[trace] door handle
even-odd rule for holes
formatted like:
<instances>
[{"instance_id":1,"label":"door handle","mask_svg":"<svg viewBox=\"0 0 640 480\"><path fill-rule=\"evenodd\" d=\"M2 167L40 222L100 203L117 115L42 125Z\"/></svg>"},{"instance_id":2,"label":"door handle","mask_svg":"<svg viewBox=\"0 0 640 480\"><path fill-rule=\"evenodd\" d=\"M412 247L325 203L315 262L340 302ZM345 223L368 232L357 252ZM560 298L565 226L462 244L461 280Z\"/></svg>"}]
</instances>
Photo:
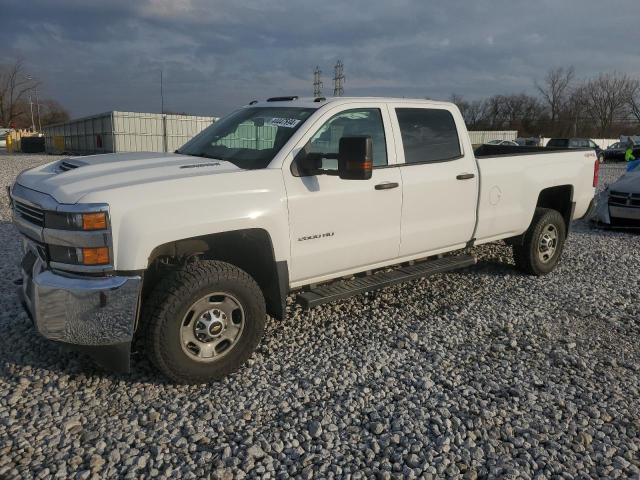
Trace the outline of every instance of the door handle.
<instances>
[{"instance_id":1,"label":"door handle","mask_svg":"<svg viewBox=\"0 0 640 480\"><path fill-rule=\"evenodd\" d=\"M399 187L399 183L395 182L384 182L386 183L382 183L375 185L375 189L378 190L384 190L391 189Z\"/></svg>"},{"instance_id":2,"label":"door handle","mask_svg":"<svg viewBox=\"0 0 640 480\"><path fill-rule=\"evenodd\" d=\"M475 174L471 173L464 173L456 176L456 179L459 180L464 180L471 179L475 177Z\"/></svg>"}]
</instances>

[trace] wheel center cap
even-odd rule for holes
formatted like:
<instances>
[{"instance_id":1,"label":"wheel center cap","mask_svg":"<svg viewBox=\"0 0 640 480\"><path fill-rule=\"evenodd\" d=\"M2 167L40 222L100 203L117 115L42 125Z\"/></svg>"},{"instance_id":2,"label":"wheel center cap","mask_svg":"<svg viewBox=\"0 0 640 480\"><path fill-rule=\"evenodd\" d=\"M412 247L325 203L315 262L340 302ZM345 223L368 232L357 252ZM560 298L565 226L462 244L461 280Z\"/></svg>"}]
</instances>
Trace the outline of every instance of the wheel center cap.
<instances>
[{"instance_id":1,"label":"wheel center cap","mask_svg":"<svg viewBox=\"0 0 640 480\"><path fill-rule=\"evenodd\" d=\"M553 247L553 239L546 235L541 239L541 250L546 251Z\"/></svg>"},{"instance_id":2,"label":"wheel center cap","mask_svg":"<svg viewBox=\"0 0 640 480\"><path fill-rule=\"evenodd\" d=\"M209 333L213 336L215 336L219 334L223 331L224 327L223 323L219 320L214 320L211 324L209 328Z\"/></svg>"}]
</instances>

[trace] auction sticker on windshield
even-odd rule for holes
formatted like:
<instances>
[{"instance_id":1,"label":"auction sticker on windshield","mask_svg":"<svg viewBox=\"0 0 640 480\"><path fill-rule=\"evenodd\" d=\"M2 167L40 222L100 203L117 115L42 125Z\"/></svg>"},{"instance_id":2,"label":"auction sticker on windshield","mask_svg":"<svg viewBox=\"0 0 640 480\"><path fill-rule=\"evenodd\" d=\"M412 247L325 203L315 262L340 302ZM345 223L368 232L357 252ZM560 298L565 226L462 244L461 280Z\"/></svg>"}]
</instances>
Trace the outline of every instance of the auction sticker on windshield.
<instances>
[{"instance_id":1,"label":"auction sticker on windshield","mask_svg":"<svg viewBox=\"0 0 640 480\"><path fill-rule=\"evenodd\" d=\"M293 118L272 118L270 122L270 125L278 127L293 128L299 124L301 120Z\"/></svg>"}]
</instances>

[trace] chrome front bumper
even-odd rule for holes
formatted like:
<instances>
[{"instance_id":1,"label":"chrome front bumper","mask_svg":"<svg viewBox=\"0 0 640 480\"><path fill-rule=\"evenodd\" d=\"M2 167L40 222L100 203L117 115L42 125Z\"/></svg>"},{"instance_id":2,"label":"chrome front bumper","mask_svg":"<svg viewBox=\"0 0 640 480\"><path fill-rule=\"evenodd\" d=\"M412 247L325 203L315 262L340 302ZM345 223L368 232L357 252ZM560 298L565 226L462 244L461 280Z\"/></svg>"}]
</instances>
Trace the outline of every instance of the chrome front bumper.
<instances>
[{"instance_id":1,"label":"chrome front bumper","mask_svg":"<svg viewBox=\"0 0 640 480\"><path fill-rule=\"evenodd\" d=\"M129 371L129 358L130 348L136 326L142 280L141 276L77 277L60 274L49 270L34 245L25 240L25 256L22 262L22 284L20 288L20 296L37 329L45 338L68 345L89 354L108 368L123 371Z\"/></svg>"}]
</instances>

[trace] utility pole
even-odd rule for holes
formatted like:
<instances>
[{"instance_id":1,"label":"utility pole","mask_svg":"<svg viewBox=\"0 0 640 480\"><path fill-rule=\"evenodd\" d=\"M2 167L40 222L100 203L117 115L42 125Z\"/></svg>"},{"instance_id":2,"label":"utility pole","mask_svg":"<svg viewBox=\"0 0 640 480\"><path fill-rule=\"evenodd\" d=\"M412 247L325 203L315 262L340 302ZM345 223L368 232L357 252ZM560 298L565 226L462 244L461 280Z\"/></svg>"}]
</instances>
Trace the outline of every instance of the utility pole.
<instances>
[{"instance_id":1,"label":"utility pole","mask_svg":"<svg viewBox=\"0 0 640 480\"><path fill-rule=\"evenodd\" d=\"M39 129L37 130L40 132L42 132L41 118L40 111L40 107L38 98L37 85L35 88L35 95L37 112L38 124Z\"/></svg>"},{"instance_id":2,"label":"utility pole","mask_svg":"<svg viewBox=\"0 0 640 480\"><path fill-rule=\"evenodd\" d=\"M315 69L314 72L314 79L313 84L314 88L314 92L313 96L316 97L320 97L322 94L321 90L323 86L323 82L321 80L321 73L322 73L318 65Z\"/></svg>"},{"instance_id":3,"label":"utility pole","mask_svg":"<svg viewBox=\"0 0 640 480\"><path fill-rule=\"evenodd\" d=\"M29 100L31 117L32 125L32 130L33 132L37 131L35 129L34 115L33 110L33 103L31 95L29 95Z\"/></svg>"},{"instance_id":4,"label":"utility pole","mask_svg":"<svg viewBox=\"0 0 640 480\"><path fill-rule=\"evenodd\" d=\"M37 86L37 82L34 86L34 90L36 103L36 108L39 131L43 130L41 124L40 107L38 97ZM29 100L31 112L32 124L32 129L34 132L36 131L33 110L33 103L30 94ZM25 78L30 81L34 81L32 75L26 74Z\"/></svg>"},{"instance_id":5,"label":"utility pole","mask_svg":"<svg viewBox=\"0 0 640 480\"><path fill-rule=\"evenodd\" d=\"M338 60L334 68L334 91L333 96L343 96L344 92L343 84L345 80L345 77L343 72L344 66L340 59Z\"/></svg>"}]
</instances>

